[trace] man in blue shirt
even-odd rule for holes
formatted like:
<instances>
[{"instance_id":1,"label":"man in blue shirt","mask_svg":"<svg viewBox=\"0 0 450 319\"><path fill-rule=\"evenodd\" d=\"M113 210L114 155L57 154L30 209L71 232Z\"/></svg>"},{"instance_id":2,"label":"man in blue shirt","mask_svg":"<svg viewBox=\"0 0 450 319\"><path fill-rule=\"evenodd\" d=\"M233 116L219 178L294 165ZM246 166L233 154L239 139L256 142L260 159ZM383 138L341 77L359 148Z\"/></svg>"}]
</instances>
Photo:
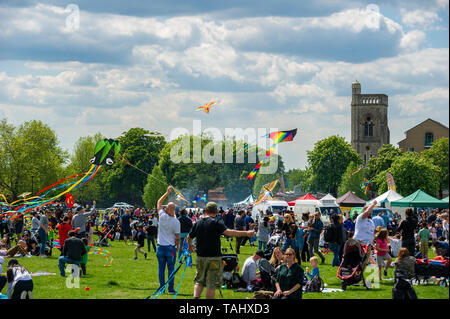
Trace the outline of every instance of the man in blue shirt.
<instances>
[{"instance_id":1,"label":"man in blue shirt","mask_svg":"<svg viewBox=\"0 0 450 319\"><path fill-rule=\"evenodd\" d=\"M372 218L373 224L374 222L375 229L377 229L379 225L380 227L381 228L386 228L386 225L384 219L380 216L383 214L379 213L378 215Z\"/></svg>"},{"instance_id":2,"label":"man in blue shirt","mask_svg":"<svg viewBox=\"0 0 450 319\"><path fill-rule=\"evenodd\" d=\"M321 215L319 211L316 211L314 215L314 221L312 227L308 227L309 232L309 236L308 239L310 255L314 257L314 253L316 253L321 257L322 263L322 265L325 261L324 257L319 250L319 247L320 235L322 231L323 226L323 222L322 222L320 217Z\"/></svg>"}]
</instances>

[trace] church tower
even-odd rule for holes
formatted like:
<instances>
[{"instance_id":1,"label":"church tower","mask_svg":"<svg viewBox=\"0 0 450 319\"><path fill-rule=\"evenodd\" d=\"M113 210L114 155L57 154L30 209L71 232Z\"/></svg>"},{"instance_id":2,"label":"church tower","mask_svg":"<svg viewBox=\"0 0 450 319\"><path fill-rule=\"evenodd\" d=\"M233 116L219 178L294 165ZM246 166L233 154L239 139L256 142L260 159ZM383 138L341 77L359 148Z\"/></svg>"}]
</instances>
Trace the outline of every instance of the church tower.
<instances>
[{"instance_id":1,"label":"church tower","mask_svg":"<svg viewBox=\"0 0 450 319\"><path fill-rule=\"evenodd\" d=\"M384 94L361 94L361 84L356 80L352 85L351 118L351 142L352 146L360 155L364 162L367 163L371 157L376 157L378 153L378 149L384 145L390 143L390 134L388 126L388 96Z\"/></svg>"}]
</instances>

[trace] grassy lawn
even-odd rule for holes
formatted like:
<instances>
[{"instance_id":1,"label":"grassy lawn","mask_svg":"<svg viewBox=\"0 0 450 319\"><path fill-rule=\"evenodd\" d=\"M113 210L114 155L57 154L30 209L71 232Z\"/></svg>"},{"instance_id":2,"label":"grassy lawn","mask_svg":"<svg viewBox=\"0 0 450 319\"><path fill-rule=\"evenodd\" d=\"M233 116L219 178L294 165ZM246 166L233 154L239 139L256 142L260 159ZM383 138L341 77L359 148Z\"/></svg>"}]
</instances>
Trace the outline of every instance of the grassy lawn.
<instances>
[{"instance_id":1,"label":"grassy lawn","mask_svg":"<svg viewBox=\"0 0 450 319\"><path fill-rule=\"evenodd\" d=\"M32 257L28 258L20 258L19 262L33 272L44 271L57 274L52 276L33 277L35 299L142 299L152 294L159 286L157 260L153 250L146 261L140 253L137 260L133 260L135 245L125 246L123 242L113 241L111 247L104 247L111 252L114 259L112 266L108 267L104 266L106 259L100 255L89 255L87 267L87 275L80 278L80 288L66 288L66 279L59 275L58 265L59 249L53 249L53 256L49 258ZM346 292L322 293L310 293L302 295L304 299L391 299L393 281L382 280L378 289L367 290L363 287L348 287ZM449 289L430 284L429 285L413 286L419 299L449 299ZM331 267L332 252L326 256L326 261L324 265L320 265L320 273L328 288L340 288L340 280L336 275L337 267ZM193 267L187 269L176 299L187 299L192 298L193 288L193 282L195 275L195 256L193 256ZM248 243L240 249L239 262L241 268L246 258L255 253L256 247L250 247ZM253 295L250 293L237 293L231 290L223 289L222 294L225 299L244 299ZM175 278L175 288L177 287L184 268L184 264ZM163 294L158 299L172 299L173 295ZM388 270L388 278L393 278L393 267ZM224 238L222 247L230 247ZM221 298L220 294L216 291L216 298ZM6 286L2 292L6 295ZM90 287L89 292L84 288Z\"/></svg>"}]
</instances>

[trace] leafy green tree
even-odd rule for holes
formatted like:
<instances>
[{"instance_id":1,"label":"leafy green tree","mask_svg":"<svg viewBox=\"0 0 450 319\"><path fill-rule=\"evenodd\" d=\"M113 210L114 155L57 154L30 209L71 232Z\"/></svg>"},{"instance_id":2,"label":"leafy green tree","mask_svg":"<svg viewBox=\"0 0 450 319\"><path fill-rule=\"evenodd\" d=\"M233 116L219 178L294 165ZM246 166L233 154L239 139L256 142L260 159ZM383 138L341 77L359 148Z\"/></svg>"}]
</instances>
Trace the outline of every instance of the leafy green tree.
<instances>
[{"instance_id":1,"label":"leafy green tree","mask_svg":"<svg viewBox=\"0 0 450 319\"><path fill-rule=\"evenodd\" d=\"M312 188L317 191L321 191L331 193L335 195L337 194L343 173L345 172L350 162L354 162L358 164L362 163L361 158L351 146L344 138L334 135L322 140L318 141L312 151L307 151L308 166L311 170L313 172L309 181Z\"/></svg>"},{"instance_id":2,"label":"leafy green tree","mask_svg":"<svg viewBox=\"0 0 450 319\"><path fill-rule=\"evenodd\" d=\"M311 170L307 169L302 170L300 169L293 169L287 172L287 182L286 189L292 191L293 191L295 187L299 188L300 192L307 192L311 190L310 180L311 174Z\"/></svg>"},{"instance_id":3,"label":"leafy green tree","mask_svg":"<svg viewBox=\"0 0 450 319\"><path fill-rule=\"evenodd\" d=\"M48 126L40 121L31 121L25 122L17 128L10 124L5 119L0 122L0 190L12 199L16 199L21 194L25 192L31 192L35 193L39 190L57 181L63 174L63 165L66 161L68 157L68 153L59 146L59 142L55 132Z\"/></svg>"},{"instance_id":4,"label":"leafy green tree","mask_svg":"<svg viewBox=\"0 0 450 319\"><path fill-rule=\"evenodd\" d=\"M390 144L384 144L378 151L377 157L372 157L368 162L367 168L365 170L365 176L369 179L373 179L379 174L384 171L388 170L391 166L394 160L399 157L404 153L401 149L394 146ZM378 190L378 185L375 181L372 186L374 190ZM382 193L379 190L378 193Z\"/></svg>"},{"instance_id":5,"label":"leafy green tree","mask_svg":"<svg viewBox=\"0 0 450 319\"><path fill-rule=\"evenodd\" d=\"M168 185L165 177L162 172L161 168L158 166L154 166L151 174L147 178L147 183L144 188L143 200L146 208L150 209L152 208L156 208L157 202L160 197L166 192Z\"/></svg>"},{"instance_id":6,"label":"leafy green tree","mask_svg":"<svg viewBox=\"0 0 450 319\"><path fill-rule=\"evenodd\" d=\"M402 195L406 196L420 189L429 194L434 196L438 188L438 168L423 158L418 153L412 152L407 152L398 157L395 158L389 170L389 171L393 176L395 181L397 192ZM378 192L381 193L387 191L386 171L381 172L374 178L378 186Z\"/></svg>"},{"instance_id":7,"label":"leafy green tree","mask_svg":"<svg viewBox=\"0 0 450 319\"><path fill-rule=\"evenodd\" d=\"M439 193L439 197L443 199L443 190L448 190L449 184L449 138L443 137L433 142L432 147L426 150L421 153L422 158L426 159L432 164L436 166L438 171L438 175L439 187L438 186Z\"/></svg>"},{"instance_id":8,"label":"leafy green tree","mask_svg":"<svg viewBox=\"0 0 450 319\"><path fill-rule=\"evenodd\" d=\"M104 190L108 195L109 199L113 201L124 201L133 204L139 205L143 204L142 197L144 188L147 182L147 173L152 171L153 167L158 164L159 154L164 147L166 142L163 136L156 132L151 132L142 128L132 128L122 134L118 139L121 144L121 154L112 166L105 168L103 180ZM127 161L135 167L128 165ZM119 160L122 158L127 160Z\"/></svg>"},{"instance_id":9,"label":"leafy green tree","mask_svg":"<svg viewBox=\"0 0 450 319\"><path fill-rule=\"evenodd\" d=\"M368 194L370 193L365 194L363 189L361 187L361 183L363 182L365 175L364 168L358 172L356 172L359 168L361 166L354 162L351 162L348 166L345 172L342 177L340 185L338 189L338 196L342 196L349 191L354 191L355 195L363 199L368 199Z\"/></svg>"}]
</instances>

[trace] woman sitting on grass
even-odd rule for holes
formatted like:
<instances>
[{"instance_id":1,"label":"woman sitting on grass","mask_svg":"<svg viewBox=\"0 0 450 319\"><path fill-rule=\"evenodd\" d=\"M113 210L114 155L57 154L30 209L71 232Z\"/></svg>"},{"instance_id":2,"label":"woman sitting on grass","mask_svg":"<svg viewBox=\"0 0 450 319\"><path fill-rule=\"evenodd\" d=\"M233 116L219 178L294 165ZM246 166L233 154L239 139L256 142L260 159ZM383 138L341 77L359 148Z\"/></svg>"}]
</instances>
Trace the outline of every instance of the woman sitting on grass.
<instances>
[{"instance_id":1,"label":"woman sitting on grass","mask_svg":"<svg viewBox=\"0 0 450 319\"><path fill-rule=\"evenodd\" d=\"M409 251L407 248L401 248L399 251L398 257L394 263L395 270L404 270L408 273L408 278L413 278L415 275L415 268L416 258L412 256L410 256Z\"/></svg>"}]
</instances>

